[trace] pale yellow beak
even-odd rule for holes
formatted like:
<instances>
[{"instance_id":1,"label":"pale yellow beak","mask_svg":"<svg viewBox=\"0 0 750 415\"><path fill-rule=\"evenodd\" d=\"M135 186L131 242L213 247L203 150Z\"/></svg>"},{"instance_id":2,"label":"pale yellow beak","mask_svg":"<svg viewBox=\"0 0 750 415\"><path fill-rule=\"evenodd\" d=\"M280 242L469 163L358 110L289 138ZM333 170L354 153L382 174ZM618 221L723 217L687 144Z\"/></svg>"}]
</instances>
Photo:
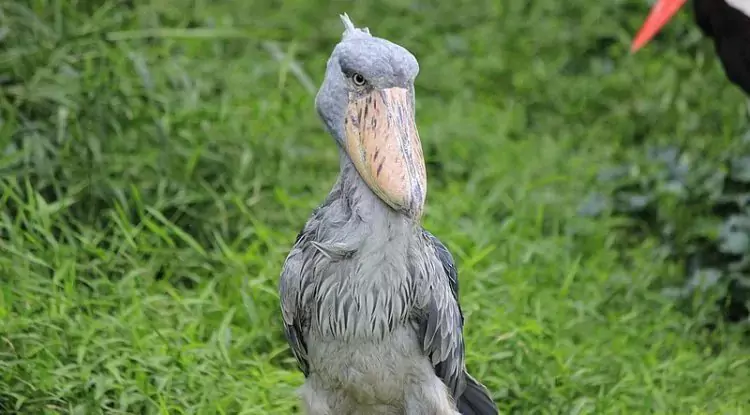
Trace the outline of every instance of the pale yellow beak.
<instances>
[{"instance_id":1,"label":"pale yellow beak","mask_svg":"<svg viewBox=\"0 0 750 415\"><path fill-rule=\"evenodd\" d=\"M386 89L374 90L367 94L350 100L345 121L346 149L358 172L374 193L395 210L404 212L415 218L419 218L422 213L426 196L426 173L421 143L416 126L412 101L408 89L395 87Z\"/></svg>"}]
</instances>

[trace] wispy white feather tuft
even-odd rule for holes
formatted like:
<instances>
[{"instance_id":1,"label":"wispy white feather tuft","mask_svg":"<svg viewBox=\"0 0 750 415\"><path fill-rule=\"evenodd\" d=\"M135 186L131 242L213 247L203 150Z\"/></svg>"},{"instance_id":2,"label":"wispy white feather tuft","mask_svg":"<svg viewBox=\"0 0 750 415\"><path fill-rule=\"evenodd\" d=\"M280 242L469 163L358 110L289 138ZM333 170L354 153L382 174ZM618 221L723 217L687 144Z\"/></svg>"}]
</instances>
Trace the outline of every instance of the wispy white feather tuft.
<instances>
[{"instance_id":1,"label":"wispy white feather tuft","mask_svg":"<svg viewBox=\"0 0 750 415\"><path fill-rule=\"evenodd\" d=\"M345 30L342 36L345 39L351 36L355 35L359 35L363 34L370 35L369 29L365 27L366 28L356 28L347 13L339 15L345 27Z\"/></svg>"},{"instance_id":2,"label":"wispy white feather tuft","mask_svg":"<svg viewBox=\"0 0 750 415\"><path fill-rule=\"evenodd\" d=\"M356 29L353 23L349 17L347 13L345 13L340 15L340 17L345 27L345 34L350 32L354 32Z\"/></svg>"}]
</instances>

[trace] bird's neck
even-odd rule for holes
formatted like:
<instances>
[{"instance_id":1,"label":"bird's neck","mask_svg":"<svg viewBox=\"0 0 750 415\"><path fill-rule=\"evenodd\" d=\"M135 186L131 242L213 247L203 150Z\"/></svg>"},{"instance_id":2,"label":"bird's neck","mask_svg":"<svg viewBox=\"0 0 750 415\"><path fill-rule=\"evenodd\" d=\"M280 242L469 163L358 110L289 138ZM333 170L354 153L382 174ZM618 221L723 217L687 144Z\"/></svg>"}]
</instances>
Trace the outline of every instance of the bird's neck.
<instances>
[{"instance_id":1,"label":"bird's neck","mask_svg":"<svg viewBox=\"0 0 750 415\"><path fill-rule=\"evenodd\" d=\"M353 213L363 221L376 228L389 229L396 232L400 228L404 230L410 230L420 226L419 221L393 209L375 194L360 175L345 152L340 151L340 171L338 179L334 188L334 192L338 191L347 198Z\"/></svg>"},{"instance_id":2,"label":"bird's neck","mask_svg":"<svg viewBox=\"0 0 750 415\"><path fill-rule=\"evenodd\" d=\"M319 249L325 250L328 256L345 258L357 253L361 255L394 255L394 251L403 252L414 243L416 235L420 235L421 227L418 222L394 210L373 193L346 155L342 153L341 168L338 178L327 198L306 225L306 229L314 238Z\"/></svg>"}]
</instances>

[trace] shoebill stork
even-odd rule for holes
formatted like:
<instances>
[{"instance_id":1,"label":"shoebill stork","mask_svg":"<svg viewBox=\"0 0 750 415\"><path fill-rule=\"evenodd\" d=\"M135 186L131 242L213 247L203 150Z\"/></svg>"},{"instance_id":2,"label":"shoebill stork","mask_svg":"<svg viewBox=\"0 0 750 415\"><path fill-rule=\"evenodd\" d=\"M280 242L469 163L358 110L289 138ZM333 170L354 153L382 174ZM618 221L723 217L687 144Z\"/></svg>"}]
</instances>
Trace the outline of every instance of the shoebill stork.
<instances>
[{"instance_id":1,"label":"shoebill stork","mask_svg":"<svg viewBox=\"0 0 750 415\"><path fill-rule=\"evenodd\" d=\"M498 414L498 409L485 387L467 373L465 366L462 311L459 304L457 272L451 254L439 240L420 225L426 194L425 164L415 120L414 80L420 70L416 58L402 46L371 35L367 28L356 28L345 13L341 18L346 29L328 61L324 80L315 100L316 109L340 151L340 172L332 190L304 225L284 263L279 282L280 300L286 338L306 380L298 392L308 415L403 414L415 415Z\"/></svg>"},{"instance_id":2,"label":"shoebill stork","mask_svg":"<svg viewBox=\"0 0 750 415\"><path fill-rule=\"evenodd\" d=\"M726 75L730 81L740 87L746 94L750 96L750 0L693 0L695 19L705 36L712 38ZM688 0L657 0L644 24L635 37L630 50L635 52L646 44Z\"/></svg>"}]
</instances>

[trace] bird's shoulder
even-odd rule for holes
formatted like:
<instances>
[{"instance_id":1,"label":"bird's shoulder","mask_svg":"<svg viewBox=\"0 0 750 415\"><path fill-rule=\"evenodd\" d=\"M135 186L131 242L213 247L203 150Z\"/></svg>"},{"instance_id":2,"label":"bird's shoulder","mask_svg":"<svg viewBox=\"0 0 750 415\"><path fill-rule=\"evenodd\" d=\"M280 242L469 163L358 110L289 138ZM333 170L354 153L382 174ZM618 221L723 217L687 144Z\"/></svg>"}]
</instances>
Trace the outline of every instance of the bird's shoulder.
<instances>
[{"instance_id":1,"label":"bird's shoulder","mask_svg":"<svg viewBox=\"0 0 750 415\"><path fill-rule=\"evenodd\" d=\"M324 203L315 208L306 221L298 233L295 239L291 249L286 258L282 268L282 278L287 274L294 274L296 270L292 269L296 263L302 260L302 258L308 251L313 253L311 242L314 242L315 236L323 224L323 218L327 209L332 205L332 202L337 198L338 193L332 192ZM297 277L300 275L289 275Z\"/></svg>"},{"instance_id":2,"label":"bird's shoulder","mask_svg":"<svg viewBox=\"0 0 750 415\"><path fill-rule=\"evenodd\" d=\"M440 264L448 280L448 284L455 299L458 303L459 285L458 273L454 259L448 248L434 235L425 229L423 227L422 231L422 235L435 252L436 258Z\"/></svg>"},{"instance_id":3,"label":"bird's shoulder","mask_svg":"<svg viewBox=\"0 0 750 415\"><path fill-rule=\"evenodd\" d=\"M334 188L323 203L314 209L298 233L290 250L282 266L279 284L279 291L282 302L282 310L289 319L293 318L292 314L296 312L295 308L304 307L308 298L305 294L314 284L314 267L325 257L339 257L349 255L348 251L338 246L332 246L324 240L326 234L330 234L331 223L341 219L341 209L346 210L340 202L343 197L341 190Z\"/></svg>"},{"instance_id":4,"label":"bird's shoulder","mask_svg":"<svg viewBox=\"0 0 750 415\"><path fill-rule=\"evenodd\" d=\"M316 232L318 209L316 209L297 235L291 249L283 263L278 286L281 312L284 323L284 334L301 371L305 376L309 376L309 364L306 337L310 322L310 316L305 304L306 292L308 292L312 282L311 273L311 264L314 260L315 250L310 247Z\"/></svg>"}]
</instances>

